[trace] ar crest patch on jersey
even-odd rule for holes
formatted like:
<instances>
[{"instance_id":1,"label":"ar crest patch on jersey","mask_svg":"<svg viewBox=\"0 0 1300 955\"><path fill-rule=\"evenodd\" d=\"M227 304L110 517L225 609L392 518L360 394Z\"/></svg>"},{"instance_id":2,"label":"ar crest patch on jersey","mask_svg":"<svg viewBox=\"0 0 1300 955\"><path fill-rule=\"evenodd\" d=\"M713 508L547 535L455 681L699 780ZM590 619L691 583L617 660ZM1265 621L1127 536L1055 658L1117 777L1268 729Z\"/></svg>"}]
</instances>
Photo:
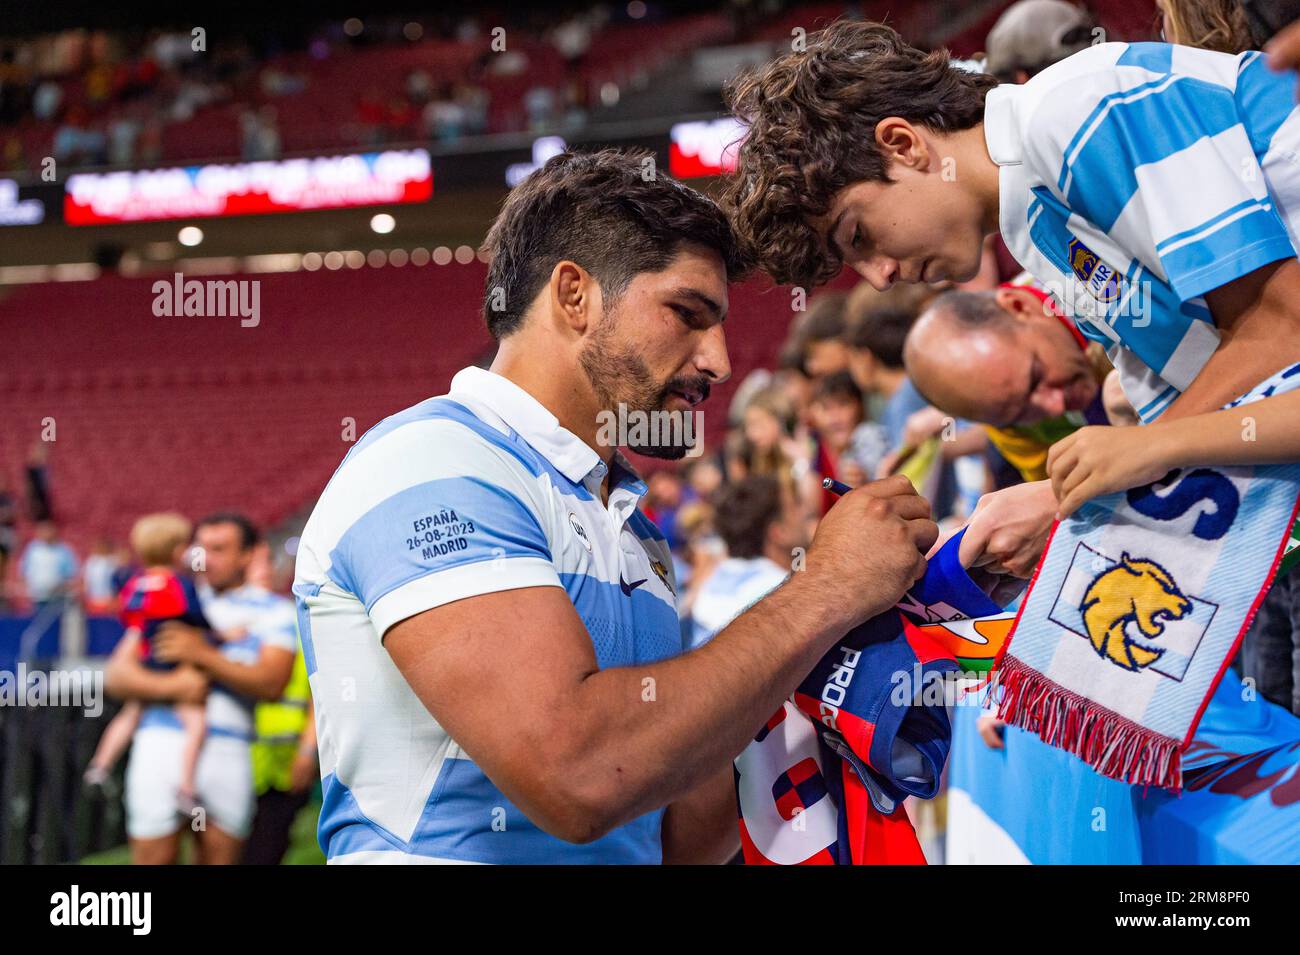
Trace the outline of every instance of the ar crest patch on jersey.
<instances>
[{"instance_id":1,"label":"ar crest patch on jersey","mask_svg":"<svg viewBox=\"0 0 1300 955\"><path fill-rule=\"evenodd\" d=\"M1067 247L1067 254L1071 269L1078 279L1084 283L1090 295L1103 304L1109 304L1118 300L1122 291L1122 279L1116 271L1104 262L1078 238L1071 237Z\"/></svg>"}]
</instances>

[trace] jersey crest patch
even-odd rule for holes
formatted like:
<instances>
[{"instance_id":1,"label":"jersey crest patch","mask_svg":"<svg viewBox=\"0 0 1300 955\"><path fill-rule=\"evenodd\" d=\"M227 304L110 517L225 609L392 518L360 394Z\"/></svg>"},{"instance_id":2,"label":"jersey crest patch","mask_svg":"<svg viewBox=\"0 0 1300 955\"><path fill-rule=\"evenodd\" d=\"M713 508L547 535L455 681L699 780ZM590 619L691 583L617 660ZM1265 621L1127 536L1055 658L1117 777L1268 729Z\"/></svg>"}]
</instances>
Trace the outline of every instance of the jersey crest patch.
<instances>
[{"instance_id":1,"label":"jersey crest patch","mask_svg":"<svg viewBox=\"0 0 1300 955\"><path fill-rule=\"evenodd\" d=\"M1116 271L1104 262L1078 238L1071 237L1067 247L1067 256L1072 271L1079 280L1084 283L1090 295L1103 304L1110 304L1118 300L1122 291L1122 279Z\"/></svg>"}]
</instances>

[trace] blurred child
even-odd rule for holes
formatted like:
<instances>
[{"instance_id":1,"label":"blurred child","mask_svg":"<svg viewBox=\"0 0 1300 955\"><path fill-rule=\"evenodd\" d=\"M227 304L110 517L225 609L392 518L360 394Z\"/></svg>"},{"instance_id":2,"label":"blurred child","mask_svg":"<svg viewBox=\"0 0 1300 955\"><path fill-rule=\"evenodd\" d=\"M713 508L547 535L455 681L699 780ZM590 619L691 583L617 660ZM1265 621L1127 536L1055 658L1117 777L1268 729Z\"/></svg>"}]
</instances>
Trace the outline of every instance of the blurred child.
<instances>
[{"instance_id":1,"label":"blurred child","mask_svg":"<svg viewBox=\"0 0 1300 955\"><path fill-rule=\"evenodd\" d=\"M817 384L810 410L817 440L817 454L814 468L819 478L832 478L853 486L865 483L871 476L866 466L869 462L860 460L853 439L865 416L862 395L852 376L845 370L826 377ZM826 491L822 493L821 513L825 514L837 499L832 492Z\"/></svg>"},{"instance_id":2,"label":"blurred child","mask_svg":"<svg viewBox=\"0 0 1300 955\"><path fill-rule=\"evenodd\" d=\"M124 640L138 634L141 662L150 669L171 670L178 664L161 661L154 655L153 640L162 624L172 620L212 632L212 628L204 616L195 587L186 573L185 560L192 534L192 524L178 513L160 513L143 516L134 524L130 536L131 546L144 569L128 581L120 596L122 620L126 628ZM141 718L143 704L136 699L126 703L104 731L84 777L91 786L103 785L109 772L128 747ZM185 736L180 791L181 808L195 805L195 772L206 729L204 702L174 704L172 708L181 723Z\"/></svg>"}]
</instances>

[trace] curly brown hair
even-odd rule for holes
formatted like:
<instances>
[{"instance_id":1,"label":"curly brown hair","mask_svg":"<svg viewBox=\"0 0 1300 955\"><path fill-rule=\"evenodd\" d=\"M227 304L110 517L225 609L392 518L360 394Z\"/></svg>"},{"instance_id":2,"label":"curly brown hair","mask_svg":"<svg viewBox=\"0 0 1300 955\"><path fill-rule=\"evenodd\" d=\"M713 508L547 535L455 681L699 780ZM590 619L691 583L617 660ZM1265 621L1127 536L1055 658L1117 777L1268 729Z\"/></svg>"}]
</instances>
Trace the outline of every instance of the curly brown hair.
<instances>
[{"instance_id":1,"label":"curly brown hair","mask_svg":"<svg viewBox=\"0 0 1300 955\"><path fill-rule=\"evenodd\" d=\"M749 255L778 282L810 286L825 282L839 273L843 263L808 221L829 212L831 200L845 186L862 181L888 181L886 164L875 139L876 123L893 115L941 134L963 130L982 123L985 94L998 83L993 77L953 67L946 50L927 52L908 45L896 31L881 23L841 20L807 38L806 50L787 53L757 71L738 77L725 91L728 107L750 127L739 150L737 171L728 182L722 200Z\"/></svg>"}]
</instances>

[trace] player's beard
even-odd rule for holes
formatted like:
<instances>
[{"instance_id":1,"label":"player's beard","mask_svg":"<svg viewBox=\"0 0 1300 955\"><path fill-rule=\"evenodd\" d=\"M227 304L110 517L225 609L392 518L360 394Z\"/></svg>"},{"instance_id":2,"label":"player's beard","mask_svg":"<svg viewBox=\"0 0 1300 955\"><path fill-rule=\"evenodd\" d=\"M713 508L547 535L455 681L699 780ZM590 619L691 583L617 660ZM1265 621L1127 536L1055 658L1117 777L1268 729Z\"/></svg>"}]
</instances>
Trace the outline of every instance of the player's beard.
<instances>
[{"instance_id":1,"label":"player's beard","mask_svg":"<svg viewBox=\"0 0 1300 955\"><path fill-rule=\"evenodd\" d=\"M618 415L620 404L629 415L668 412L664 405L672 393L679 389L698 391L704 399L709 395L709 383L706 377L676 376L663 383L658 382L634 346L620 346L613 333L614 317L608 313L593 333L590 341L580 353L579 361L602 408ZM647 435L669 438L671 442L640 445L629 442L627 448L645 456L669 460L682 459L703 436L685 427L662 427L657 429L645 428ZM675 414L691 415L689 410ZM671 441L675 437L681 437L683 441Z\"/></svg>"}]
</instances>

